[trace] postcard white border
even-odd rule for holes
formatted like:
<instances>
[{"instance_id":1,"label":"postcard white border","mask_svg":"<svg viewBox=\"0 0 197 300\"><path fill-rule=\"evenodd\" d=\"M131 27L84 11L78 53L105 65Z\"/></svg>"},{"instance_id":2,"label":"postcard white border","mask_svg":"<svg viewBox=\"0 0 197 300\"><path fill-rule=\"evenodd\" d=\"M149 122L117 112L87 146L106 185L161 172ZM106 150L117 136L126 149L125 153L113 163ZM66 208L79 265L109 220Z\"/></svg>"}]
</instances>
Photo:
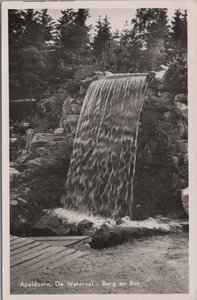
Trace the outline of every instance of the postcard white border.
<instances>
[{"instance_id":1,"label":"postcard white border","mask_svg":"<svg viewBox=\"0 0 197 300\"><path fill-rule=\"evenodd\" d=\"M197 84L196 80L197 76L197 37L196 33L197 29L197 1L98 1L42 2L14 2L3 2L2 5L2 196L3 228L2 233L3 255L3 299L56 299L57 297L60 299L120 299L124 297L124 299L144 300L148 299L163 300L197 300L197 233L197 195L196 191L197 187L197 130L196 122L197 118ZM190 211L189 254L190 279L189 282L189 294L119 294L115 295L91 294L84 295L80 294L74 295L58 295L60 294L53 295L49 294L45 295L10 295L10 284L9 242L9 174L9 127L8 120L9 112L8 103L9 103L8 84L8 9L40 9L44 8L53 9L80 8L100 9L103 8L115 8L119 9L128 8L152 8L188 9L188 44L189 88L188 99L189 131L189 182L190 204L189 213Z\"/></svg>"}]
</instances>

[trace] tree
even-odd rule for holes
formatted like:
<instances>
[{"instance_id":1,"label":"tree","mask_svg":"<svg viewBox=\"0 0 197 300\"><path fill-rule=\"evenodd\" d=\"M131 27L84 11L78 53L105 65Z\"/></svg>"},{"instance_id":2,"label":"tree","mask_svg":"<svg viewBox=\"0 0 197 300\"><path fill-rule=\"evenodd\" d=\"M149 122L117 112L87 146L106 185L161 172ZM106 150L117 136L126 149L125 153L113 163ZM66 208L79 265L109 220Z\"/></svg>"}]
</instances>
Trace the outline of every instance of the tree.
<instances>
[{"instance_id":1,"label":"tree","mask_svg":"<svg viewBox=\"0 0 197 300\"><path fill-rule=\"evenodd\" d=\"M20 67L19 74L20 82L22 87L23 97L27 96L31 99L34 97L40 98L38 97L44 92L47 87L46 73L47 67L46 68L47 62L47 61L42 52L37 49L36 47L30 46L31 47L23 48L20 53L19 58Z\"/></svg>"},{"instance_id":2,"label":"tree","mask_svg":"<svg viewBox=\"0 0 197 300\"><path fill-rule=\"evenodd\" d=\"M10 92L10 99L16 99L22 97L29 97L31 98L39 95L44 91L47 86L48 68L47 69L48 47L48 42L53 39L52 33L54 29L54 23L49 15L48 16L47 10L36 11L32 9L26 10L9 10L9 68L10 76L9 80Z\"/></svg>"},{"instance_id":3,"label":"tree","mask_svg":"<svg viewBox=\"0 0 197 300\"><path fill-rule=\"evenodd\" d=\"M66 9L68 10L61 11L62 15L58 21L56 28L56 36L54 48L51 54L52 59L51 70L51 81L57 85L61 85L60 84L74 78L74 74L81 65L87 65L91 62L91 58L89 38L89 26L86 25L86 21L89 15L89 11L86 9L80 9L76 10L70 9Z\"/></svg>"},{"instance_id":4,"label":"tree","mask_svg":"<svg viewBox=\"0 0 197 300\"><path fill-rule=\"evenodd\" d=\"M106 15L103 20L102 22L100 15L96 26L96 34L94 38L93 45L94 53L97 58L101 58L102 56L106 56L108 50L110 46L110 44L112 40L112 36L110 23L107 15Z\"/></svg>"},{"instance_id":5,"label":"tree","mask_svg":"<svg viewBox=\"0 0 197 300\"><path fill-rule=\"evenodd\" d=\"M161 64L165 64L168 59L167 55L168 51L169 37L169 30L167 14L167 9L160 9L137 9L136 17L132 20L133 28L133 33L140 41L141 39L142 46L144 50L144 54L146 58L146 70L155 69Z\"/></svg>"},{"instance_id":6,"label":"tree","mask_svg":"<svg viewBox=\"0 0 197 300\"><path fill-rule=\"evenodd\" d=\"M61 12L62 16L58 21L57 27L59 40L60 45L63 46L66 51L72 50L73 51L77 51L86 45L87 42L89 41L88 36L89 27L85 24L86 20L89 15L88 10L86 9L78 9L78 11L73 11L72 9L68 9Z\"/></svg>"},{"instance_id":7,"label":"tree","mask_svg":"<svg viewBox=\"0 0 197 300\"><path fill-rule=\"evenodd\" d=\"M25 24L22 11L14 10L9 10L8 26L9 30L9 93L11 98L13 99L17 96L17 92L16 92L20 84L19 82L18 71L18 58L20 51L20 43L22 35L23 35L24 29Z\"/></svg>"},{"instance_id":8,"label":"tree","mask_svg":"<svg viewBox=\"0 0 197 300\"><path fill-rule=\"evenodd\" d=\"M169 68L166 74L165 83L166 81L166 86L171 92L175 94L180 93L187 93L187 89L188 84L187 79L188 74L187 57L187 10L183 14L180 10L176 10L172 23L170 39L172 49L171 50L171 60L169 64Z\"/></svg>"},{"instance_id":9,"label":"tree","mask_svg":"<svg viewBox=\"0 0 197 300\"><path fill-rule=\"evenodd\" d=\"M187 49L187 11L185 10L183 14L180 10L176 10L172 21L171 34L171 38L173 53L178 53L182 52L186 53Z\"/></svg>"}]
</instances>

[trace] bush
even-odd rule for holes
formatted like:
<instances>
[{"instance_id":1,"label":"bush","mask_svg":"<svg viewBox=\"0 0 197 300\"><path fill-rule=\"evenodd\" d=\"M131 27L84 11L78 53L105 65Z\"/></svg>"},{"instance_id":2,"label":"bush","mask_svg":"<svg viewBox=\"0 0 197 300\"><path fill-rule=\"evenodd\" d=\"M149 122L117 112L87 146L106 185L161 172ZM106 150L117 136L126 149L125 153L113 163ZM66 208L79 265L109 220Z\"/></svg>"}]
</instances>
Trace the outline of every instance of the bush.
<instances>
[{"instance_id":1,"label":"bush","mask_svg":"<svg viewBox=\"0 0 197 300\"><path fill-rule=\"evenodd\" d=\"M35 115L35 119L37 123L38 122L38 118L44 121L48 121L50 128L54 128L58 127L60 121L62 109L62 106L64 101L67 97L68 96L68 92L66 88L62 86L59 90L53 93L52 95L45 98L40 101L37 105L37 118Z\"/></svg>"},{"instance_id":2,"label":"bush","mask_svg":"<svg viewBox=\"0 0 197 300\"><path fill-rule=\"evenodd\" d=\"M169 65L169 68L165 76L165 85L168 90L172 93L174 94L183 93L187 93L187 59L186 55L180 55L174 59Z\"/></svg>"}]
</instances>

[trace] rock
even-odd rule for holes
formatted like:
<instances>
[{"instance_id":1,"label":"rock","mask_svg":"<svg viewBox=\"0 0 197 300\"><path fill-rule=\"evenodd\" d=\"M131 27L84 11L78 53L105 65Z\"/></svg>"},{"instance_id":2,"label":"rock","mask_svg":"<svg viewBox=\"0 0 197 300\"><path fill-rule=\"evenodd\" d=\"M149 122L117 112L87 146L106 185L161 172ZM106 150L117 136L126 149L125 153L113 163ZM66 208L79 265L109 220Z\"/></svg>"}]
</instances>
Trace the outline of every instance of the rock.
<instances>
[{"instance_id":1,"label":"rock","mask_svg":"<svg viewBox=\"0 0 197 300\"><path fill-rule=\"evenodd\" d=\"M101 71L94 71L94 74L97 75L103 76L105 74Z\"/></svg>"},{"instance_id":2,"label":"rock","mask_svg":"<svg viewBox=\"0 0 197 300\"><path fill-rule=\"evenodd\" d=\"M124 216L126 217L121 218L116 221L116 225L124 224L128 224L132 221L131 220L129 216Z\"/></svg>"},{"instance_id":3,"label":"rock","mask_svg":"<svg viewBox=\"0 0 197 300\"><path fill-rule=\"evenodd\" d=\"M157 94L155 90L151 88L147 88L146 92L146 96L150 97L149 98L153 96L157 96L155 95Z\"/></svg>"},{"instance_id":4,"label":"rock","mask_svg":"<svg viewBox=\"0 0 197 300\"><path fill-rule=\"evenodd\" d=\"M69 144L67 142L63 141L56 141L58 142L53 142L46 144L44 145L46 146L36 148L35 150L37 154L42 157L48 157L52 159L63 160L67 159L70 157L71 153L71 148Z\"/></svg>"},{"instance_id":5,"label":"rock","mask_svg":"<svg viewBox=\"0 0 197 300\"><path fill-rule=\"evenodd\" d=\"M182 93L183 94L177 94L174 99L175 102L179 102L185 104L187 104L187 96L186 95Z\"/></svg>"},{"instance_id":6,"label":"rock","mask_svg":"<svg viewBox=\"0 0 197 300\"><path fill-rule=\"evenodd\" d=\"M64 129L64 134L66 135L71 134L71 138L73 142L73 140L75 135L79 117L82 105L82 103L81 99L78 98L76 99L70 97L66 97L68 98L64 101L62 111L62 116L59 125L59 127Z\"/></svg>"},{"instance_id":7,"label":"rock","mask_svg":"<svg viewBox=\"0 0 197 300\"><path fill-rule=\"evenodd\" d=\"M80 85L79 95L81 96L85 96L86 92L86 88L84 88L81 86Z\"/></svg>"},{"instance_id":8,"label":"rock","mask_svg":"<svg viewBox=\"0 0 197 300\"><path fill-rule=\"evenodd\" d=\"M186 140L177 140L177 149L179 153L186 154L188 153L188 141Z\"/></svg>"},{"instance_id":9,"label":"rock","mask_svg":"<svg viewBox=\"0 0 197 300\"><path fill-rule=\"evenodd\" d=\"M106 71L104 72L105 76L114 76L114 74L108 71Z\"/></svg>"},{"instance_id":10,"label":"rock","mask_svg":"<svg viewBox=\"0 0 197 300\"><path fill-rule=\"evenodd\" d=\"M17 180L19 180L21 174L22 173L18 171L14 168L10 167L10 168L9 172L10 184L13 184L15 181L15 184Z\"/></svg>"},{"instance_id":11,"label":"rock","mask_svg":"<svg viewBox=\"0 0 197 300\"><path fill-rule=\"evenodd\" d=\"M22 150L22 152L20 156L18 158L17 156L16 163L16 164L20 166L25 165L29 158L30 159L32 155L32 152L29 150Z\"/></svg>"},{"instance_id":12,"label":"rock","mask_svg":"<svg viewBox=\"0 0 197 300\"><path fill-rule=\"evenodd\" d=\"M72 104L72 109L73 115L79 115L81 110L81 105L73 103Z\"/></svg>"},{"instance_id":13,"label":"rock","mask_svg":"<svg viewBox=\"0 0 197 300\"><path fill-rule=\"evenodd\" d=\"M181 225L183 229L183 232L189 232L189 222L185 221L187 222L182 222Z\"/></svg>"},{"instance_id":14,"label":"rock","mask_svg":"<svg viewBox=\"0 0 197 300\"><path fill-rule=\"evenodd\" d=\"M59 160L51 158L41 157L37 157L37 158L30 160L26 163L27 167L34 170L37 173L41 175L41 174L43 175L53 170L61 169L62 167L62 162Z\"/></svg>"},{"instance_id":15,"label":"rock","mask_svg":"<svg viewBox=\"0 0 197 300\"><path fill-rule=\"evenodd\" d=\"M82 85L82 86L87 88L89 86L93 79L90 77L88 77L86 78L80 82Z\"/></svg>"},{"instance_id":16,"label":"rock","mask_svg":"<svg viewBox=\"0 0 197 300\"><path fill-rule=\"evenodd\" d=\"M178 187L180 190L185 189L188 185L188 180L186 179L180 178L178 182Z\"/></svg>"},{"instance_id":17,"label":"rock","mask_svg":"<svg viewBox=\"0 0 197 300\"><path fill-rule=\"evenodd\" d=\"M16 146L18 142L18 139L16 138L12 138L14 137L10 138L9 142L10 140L10 147Z\"/></svg>"},{"instance_id":18,"label":"rock","mask_svg":"<svg viewBox=\"0 0 197 300\"><path fill-rule=\"evenodd\" d=\"M156 73L155 71L149 71L147 75L148 89L149 89L150 84L152 84L153 83L155 79Z\"/></svg>"},{"instance_id":19,"label":"rock","mask_svg":"<svg viewBox=\"0 0 197 300\"><path fill-rule=\"evenodd\" d=\"M64 133L64 129L62 128L58 128L54 130L54 134L58 134L62 135Z\"/></svg>"},{"instance_id":20,"label":"rock","mask_svg":"<svg viewBox=\"0 0 197 300\"><path fill-rule=\"evenodd\" d=\"M13 133L11 134L11 138L16 138L16 140L19 136L19 134Z\"/></svg>"},{"instance_id":21,"label":"rock","mask_svg":"<svg viewBox=\"0 0 197 300\"><path fill-rule=\"evenodd\" d=\"M87 234L87 233L93 226L94 225L93 222L92 222L89 220L86 219L82 220L82 221L78 223L77 227L77 231L78 229L79 234L84 235L82 234Z\"/></svg>"},{"instance_id":22,"label":"rock","mask_svg":"<svg viewBox=\"0 0 197 300\"><path fill-rule=\"evenodd\" d=\"M158 71L162 71L163 70L167 71L169 68L169 67L164 65L160 65L158 68Z\"/></svg>"},{"instance_id":23,"label":"rock","mask_svg":"<svg viewBox=\"0 0 197 300\"><path fill-rule=\"evenodd\" d=\"M29 152L23 153L23 157L25 154L25 157L20 159L20 163L23 159L27 160L27 158L31 160L37 157L37 156L41 157L46 158L53 161L55 159L59 161L65 160L69 158L71 154L72 148L67 139L68 138L63 135L58 134L42 133L36 133L33 137L31 143L31 153ZM37 165L37 160L35 160L35 161ZM49 164L51 165L50 161ZM29 161L28 164L29 166ZM30 164L32 163L31 161Z\"/></svg>"},{"instance_id":24,"label":"rock","mask_svg":"<svg viewBox=\"0 0 197 300\"><path fill-rule=\"evenodd\" d=\"M54 133L54 129L49 129L49 133L53 133L52 134Z\"/></svg>"},{"instance_id":25,"label":"rock","mask_svg":"<svg viewBox=\"0 0 197 300\"><path fill-rule=\"evenodd\" d=\"M165 119L169 121L173 121L175 117L175 113L172 111L168 111L163 114L163 119Z\"/></svg>"},{"instance_id":26,"label":"rock","mask_svg":"<svg viewBox=\"0 0 197 300\"><path fill-rule=\"evenodd\" d=\"M54 134L48 133L36 133L33 137L31 143L32 147L35 148L40 146L44 144L53 142L55 137ZM57 137L58 138L59 138L58 134ZM61 136L60 139L62 139Z\"/></svg>"},{"instance_id":27,"label":"rock","mask_svg":"<svg viewBox=\"0 0 197 300\"><path fill-rule=\"evenodd\" d=\"M61 236L72 235L76 235L77 233L77 228L76 224L67 224L63 223L61 219L55 216L51 215L45 215L40 218L40 219L33 227L33 233L37 235L39 234L41 235L45 234L46 235L57 235Z\"/></svg>"},{"instance_id":28,"label":"rock","mask_svg":"<svg viewBox=\"0 0 197 300\"><path fill-rule=\"evenodd\" d=\"M180 177L177 173L173 173L172 178L172 185L173 189L177 189L177 188L179 185Z\"/></svg>"},{"instance_id":29,"label":"rock","mask_svg":"<svg viewBox=\"0 0 197 300\"><path fill-rule=\"evenodd\" d=\"M9 164L10 168L15 168L16 165L14 161L13 163L12 160Z\"/></svg>"},{"instance_id":30,"label":"rock","mask_svg":"<svg viewBox=\"0 0 197 300\"><path fill-rule=\"evenodd\" d=\"M187 128L183 122L181 122L183 121L179 119L178 124L177 126L180 138L185 139L187 136Z\"/></svg>"},{"instance_id":31,"label":"rock","mask_svg":"<svg viewBox=\"0 0 197 300\"><path fill-rule=\"evenodd\" d=\"M165 98L172 100L173 100L173 95L169 92L164 91L162 92L163 91L158 91L157 95L160 97Z\"/></svg>"},{"instance_id":32,"label":"rock","mask_svg":"<svg viewBox=\"0 0 197 300\"><path fill-rule=\"evenodd\" d=\"M163 70L156 72L155 80L160 82L164 82L165 74L166 74L166 70Z\"/></svg>"},{"instance_id":33,"label":"rock","mask_svg":"<svg viewBox=\"0 0 197 300\"><path fill-rule=\"evenodd\" d=\"M189 191L188 187L184 189L181 191L181 198L183 206L184 209L187 216L189 216Z\"/></svg>"},{"instance_id":34,"label":"rock","mask_svg":"<svg viewBox=\"0 0 197 300\"><path fill-rule=\"evenodd\" d=\"M177 113L180 118L187 122L188 120L188 107L184 104L179 102L175 102L175 109Z\"/></svg>"},{"instance_id":35,"label":"rock","mask_svg":"<svg viewBox=\"0 0 197 300\"><path fill-rule=\"evenodd\" d=\"M178 171L179 167L179 157L178 156L174 156L172 157L173 165Z\"/></svg>"}]
</instances>

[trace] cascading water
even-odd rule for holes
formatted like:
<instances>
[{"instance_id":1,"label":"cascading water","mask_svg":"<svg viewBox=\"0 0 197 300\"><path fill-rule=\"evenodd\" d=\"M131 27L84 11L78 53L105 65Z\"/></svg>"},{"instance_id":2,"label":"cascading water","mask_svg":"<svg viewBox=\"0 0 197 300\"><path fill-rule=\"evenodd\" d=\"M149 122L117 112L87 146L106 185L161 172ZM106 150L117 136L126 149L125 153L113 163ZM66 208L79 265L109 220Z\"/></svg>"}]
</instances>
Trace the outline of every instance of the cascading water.
<instances>
[{"instance_id":1,"label":"cascading water","mask_svg":"<svg viewBox=\"0 0 197 300\"><path fill-rule=\"evenodd\" d=\"M63 198L65 208L76 209L83 212L87 212L113 218L127 215L132 216L133 189L133 182L135 170L135 165L139 119L143 101L146 84L146 74L130 74L126 75L114 75L91 83L86 94L78 123L77 130L73 145L73 151Z\"/></svg>"}]
</instances>

